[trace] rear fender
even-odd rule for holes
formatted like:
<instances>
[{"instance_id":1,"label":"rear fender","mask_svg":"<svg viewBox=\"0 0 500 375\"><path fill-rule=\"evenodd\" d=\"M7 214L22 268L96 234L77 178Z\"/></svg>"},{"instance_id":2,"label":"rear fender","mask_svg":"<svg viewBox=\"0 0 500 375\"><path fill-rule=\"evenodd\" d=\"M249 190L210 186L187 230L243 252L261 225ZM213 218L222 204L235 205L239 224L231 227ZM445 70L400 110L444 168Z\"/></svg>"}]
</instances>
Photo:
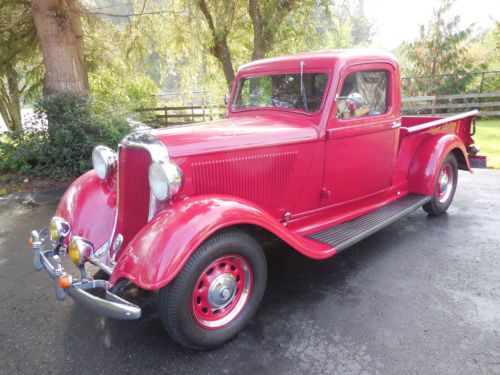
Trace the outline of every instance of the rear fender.
<instances>
[{"instance_id":1,"label":"rear fender","mask_svg":"<svg viewBox=\"0 0 500 375\"><path fill-rule=\"evenodd\" d=\"M70 185L61 199L56 210L55 215L63 218L71 224L71 236L77 235L85 238L92 242L97 250L103 246L108 240L112 231L116 209L116 192L108 182L101 181L92 169L81 176Z\"/></svg>"},{"instance_id":2,"label":"rear fender","mask_svg":"<svg viewBox=\"0 0 500 375\"><path fill-rule=\"evenodd\" d=\"M227 196L214 196L197 196L176 202L146 225L118 255L117 265L109 280L113 284L121 278L126 278L141 288L151 290L158 289L170 283L177 275L195 250L209 237L219 230L236 225L248 224L260 227L274 234L303 254L317 258L324 258L334 254L335 250L325 245L294 234L269 214L256 205L246 200Z\"/></svg>"},{"instance_id":3,"label":"rear fender","mask_svg":"<svg viewBox=\"0 0 500 375\"><path fill-rule=\"evenodd\" d=\"M449 153L453 152L457 159L460 169L471 171L468 155L464 144L460 137L454 134L438 134L426 139L417 150L410 166L408 178L409 182L409 191L417 194L434 195L434 188L439 168Z\"/></svg>"}]
</instances>

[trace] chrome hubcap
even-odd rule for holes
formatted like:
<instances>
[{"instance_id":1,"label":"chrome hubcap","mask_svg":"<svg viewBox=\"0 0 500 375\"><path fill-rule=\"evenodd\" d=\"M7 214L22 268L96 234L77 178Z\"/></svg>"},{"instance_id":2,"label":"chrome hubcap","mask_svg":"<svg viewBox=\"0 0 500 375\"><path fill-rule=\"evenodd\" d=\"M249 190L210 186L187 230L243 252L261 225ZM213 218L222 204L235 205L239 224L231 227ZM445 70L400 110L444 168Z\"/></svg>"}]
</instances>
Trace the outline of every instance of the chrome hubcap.
<instances>
[{"instance_id":1,"label":"chrome hubcap","mask_svg":"<svg viewBox=\"0 0 500 375\"><path fill-rule=\"evenodd\" d=\"M198 325L205 329L216 329L224 326L228 324L232 321L242 312L249 300L253 286L253 272L248 261L239 255L233 254L228 254L217 259L207 266L197 279L192 295L191 310L194 319Z\"/></svg>"},{"instance_id":2,"label":"chrome hubcap","mask_svg":"<svg viewBox=\"0 0 500 375\"><path fill-rule=\"evenodd\" d=\"M235 277L230 274L222 274L215 278L210 285L208 293L208 301L211 307L216 309L225 307L230 303L236 292L237 288Z\"/></svg>"},{"instance_id":3,"label":"chrome hubcap","mask_svg":"<svg viewBox=\"0 0 500 375\"><path fill-rule=\"evenodd\" d=\"M438 180L438 202L442 203L446 202L449 198L451 194L453 187L453 171L450 165L447 163L441 171Z\"/></svg>"}]
</instances>

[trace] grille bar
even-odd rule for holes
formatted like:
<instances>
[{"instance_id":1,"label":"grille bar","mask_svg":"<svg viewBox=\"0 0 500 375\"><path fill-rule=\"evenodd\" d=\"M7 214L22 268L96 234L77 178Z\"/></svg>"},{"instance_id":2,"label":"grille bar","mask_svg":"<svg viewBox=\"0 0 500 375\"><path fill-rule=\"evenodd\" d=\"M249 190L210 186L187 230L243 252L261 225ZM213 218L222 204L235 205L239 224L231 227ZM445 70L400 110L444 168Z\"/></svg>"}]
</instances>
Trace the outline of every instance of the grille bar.
<instances>
[{"instance_id":1,"label":"grille bar","mask_svg":"<svg viewBox=\"0 0 500 375\"><path fill-rule=\"evenodd\" d=\"M114 237L120 234L123 236L123 242L121 246L123 248L144 225L148 222L150 191L148 181L148 170L151 160L150 154L147 150L134 148L120 147L119 158L118 194L117 219Z\"/></svg>"}]
</instances>

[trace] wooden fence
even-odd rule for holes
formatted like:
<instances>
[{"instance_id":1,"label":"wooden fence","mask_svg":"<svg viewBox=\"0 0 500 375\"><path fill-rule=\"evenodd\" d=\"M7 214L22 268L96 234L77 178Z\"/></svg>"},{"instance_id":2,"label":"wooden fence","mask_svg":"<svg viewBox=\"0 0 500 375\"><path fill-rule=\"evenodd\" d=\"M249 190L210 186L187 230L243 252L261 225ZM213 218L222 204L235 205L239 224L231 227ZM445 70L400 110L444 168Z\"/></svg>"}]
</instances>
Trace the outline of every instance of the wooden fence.
<instances>
[{"instance_id":1,"label":"wooden fence","mask_svg":"<svg viewBox=\"0 0 500 375\"><path fill-rule=\"evenodd\" d=\"M211 121L225 116L227 110L226 106L220 105L216 106L194 105L189 106L169 106L139 109L138 112L153 112L152 125L160 127L163 126L188 124L191 123L205 121Z\"/></svg>"},{"instance_id":2,"label":"wooden fence","mask_svg":"<svg viewBox=\"0 0 500 375\"><path fill-rule=\"evenodd\" d=\"M402 110L404 115L424 115L447 116L475 109L479 110L478 116L489 117L500 116L500 93L474 93L454 95L424 96L402 98Z\"/></svg>"},{"instance_id":3,"label":"wooden fence","mask_svg":"<svg viewBox=\"0 0 500 375\"><path fill-rule=\"evenodd\" d=\"M475 109L479 110L478 116L487 117L491 117L500 116L500 93L468 93L470 94L408 97L402 99L402 110L404 115L448 116ZM155 127L160 127L185 124L204 121L210 121L226 116L227 107L223 105L212 106L204 105L193 105L189 106L166 106L154 108L148 108L137 110L141 112L152 112L151 125Z\"/></svg>"}]
</instances>

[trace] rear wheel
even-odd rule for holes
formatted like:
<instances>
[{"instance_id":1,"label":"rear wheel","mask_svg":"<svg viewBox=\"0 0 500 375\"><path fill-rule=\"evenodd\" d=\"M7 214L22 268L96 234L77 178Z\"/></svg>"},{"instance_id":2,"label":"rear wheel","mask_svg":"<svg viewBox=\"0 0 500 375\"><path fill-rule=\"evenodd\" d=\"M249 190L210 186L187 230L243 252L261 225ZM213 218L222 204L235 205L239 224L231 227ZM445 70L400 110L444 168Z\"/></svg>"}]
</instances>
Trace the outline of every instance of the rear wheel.
<instances>
[{"instance_id":1,"label":"rear wheel","mask_svg":"<svg viewBox=\"0 0 500 375\"><path fill-rule=\"evenodd\" d=\"M439 170L435 184L434 193L432 199L422 207L430 216L438 216L446 212L452 201L456 190L458 178L458 167L456 158L453 154L449 154L442 164Z\"/></svg>"},{"instance_id":2,"label":"rear wheel","mask_svg":"<svg viewBox=\"0 0 500 375\"><path fill-rule=\"evenodd\" d=\"M240 230L232 229L217 234L201 245L191 257L175 280L160 291L160 307L161 319L166 330L173 339L184 346L195 349L207 349L221 344L236 335L246 324L256 311L262 299L265 289L267 277L267 268L266 259L260 245L248 234Z\"/></svg>"}]
</instances>

